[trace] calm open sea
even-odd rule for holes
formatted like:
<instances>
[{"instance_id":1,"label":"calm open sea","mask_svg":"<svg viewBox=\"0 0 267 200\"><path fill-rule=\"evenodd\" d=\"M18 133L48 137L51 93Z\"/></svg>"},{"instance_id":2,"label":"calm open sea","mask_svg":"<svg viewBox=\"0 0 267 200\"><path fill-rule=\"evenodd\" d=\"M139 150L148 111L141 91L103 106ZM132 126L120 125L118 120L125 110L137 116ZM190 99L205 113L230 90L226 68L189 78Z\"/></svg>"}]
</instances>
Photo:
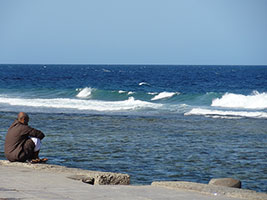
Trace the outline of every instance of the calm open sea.
<instances>
[{"instance_id":1,"label":"calm open sea","mask_svg":"<svg viewBox=\"0 0 267 200\"><path fill-rule=\"evenodd\" d=\"M190 66L100 65L0 65L0 159L4 159L3 147L6 131L20 110L26 112L30 115L30 126L42 130L46 135L41 153L41 157L49 157L49 164L55 164L86 169L126 173L130 174L132 184L148 184L156 180L177 180L207 183L211 178L228 177L236 178L241 180L245 188L267 193L267 66Z\"/></svg>"}]
</instances>

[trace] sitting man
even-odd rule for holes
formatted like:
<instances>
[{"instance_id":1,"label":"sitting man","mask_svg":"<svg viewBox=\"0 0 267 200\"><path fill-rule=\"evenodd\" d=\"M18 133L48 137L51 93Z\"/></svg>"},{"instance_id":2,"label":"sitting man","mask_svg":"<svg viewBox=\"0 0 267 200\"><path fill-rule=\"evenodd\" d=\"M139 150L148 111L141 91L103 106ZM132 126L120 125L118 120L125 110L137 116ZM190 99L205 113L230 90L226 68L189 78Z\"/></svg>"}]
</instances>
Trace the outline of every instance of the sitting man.
<instances>
[{"instance_id":1,"label":"sitting man","mask_svg":"<svg viewBox=\"0 0 267 200\"><path fill-rule=\"evenodd\" d=\"M38 155L40 150L41 144L41 140L46 136L40 131L35 129L28 126L29 118L29 117L26 113L22 112L21 111L18 115L18 119L13 122L13 123L8 130L5 141L5 155L8 160L12 162L16 161L23 162L28 161L32 163L36 163L45 162L48 160L46 158L40 159Z\"/></svg>"}]
</instances>

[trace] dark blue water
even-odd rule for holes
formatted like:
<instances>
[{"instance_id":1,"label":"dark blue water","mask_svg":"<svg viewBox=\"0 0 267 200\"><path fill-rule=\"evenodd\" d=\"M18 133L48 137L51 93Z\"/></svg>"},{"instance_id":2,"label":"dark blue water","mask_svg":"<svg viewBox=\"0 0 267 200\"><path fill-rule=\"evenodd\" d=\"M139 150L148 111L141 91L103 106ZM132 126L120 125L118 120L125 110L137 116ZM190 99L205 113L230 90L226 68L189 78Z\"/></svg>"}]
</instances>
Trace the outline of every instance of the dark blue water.
<instances>
[{"instance_id":1,"label":"dark blue water","mask_svg":"<svg viewBox=\"0 0 267 200\"><path fill-rule=\"evenodd\" d=\"M46 66L40 65L0 65L1 73L1 88L7 88L11 89L18 88L32 89L34 87L56 89L67 89L89 87L108 90L132 90L156 92L171 91L180 91L184 93L228 92L240 92L248 94L255 90L265 93L267 82L266 78L267 74L266 66L153 66L112 66L62 65L50 65ZM149 87L138 88L138 83L145 81L149 83Z\"/></svg>"},{"instance_id":2,"label":"dark blue water","mask_svg":"<svg viewBox=\"0 0 267 200\"><path fill-rule=\"evenodd\" d=\"M6 130L15 118L19 111L27 112L31 117L30 125L43 131L47 135L43 142L42 155L49 158L49 163L94 170L119 172L131 174L131 184L148 184L155 180L182 180L206 183L213 177L233 177L241 180L244 188L267 192L267 162L266 158L267 146L267 66L152 66L64 65L0 65L0 114L1 118L0 133L0 145L3 147ZM0 158L4 159L3 148L0 152Z\"/></svg>"}]
</instances>

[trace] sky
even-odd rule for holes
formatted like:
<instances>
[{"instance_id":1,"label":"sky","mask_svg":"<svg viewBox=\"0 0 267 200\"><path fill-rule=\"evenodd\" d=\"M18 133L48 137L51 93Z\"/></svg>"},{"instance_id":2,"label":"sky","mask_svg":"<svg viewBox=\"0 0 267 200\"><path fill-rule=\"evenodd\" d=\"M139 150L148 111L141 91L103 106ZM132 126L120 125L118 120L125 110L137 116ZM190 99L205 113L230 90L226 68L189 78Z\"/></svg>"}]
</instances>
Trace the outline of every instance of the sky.
<instances>
[{"instance_id":1,"label":"sky","mask_svg":"<svg viewBox=\"0 0 267 200\"><path fill-rule=\"evenodd\" d=\"M0 0L0 64L163 64L186 65L267 65L267 0L93 0Z\"/></svg>"}]
</instances>

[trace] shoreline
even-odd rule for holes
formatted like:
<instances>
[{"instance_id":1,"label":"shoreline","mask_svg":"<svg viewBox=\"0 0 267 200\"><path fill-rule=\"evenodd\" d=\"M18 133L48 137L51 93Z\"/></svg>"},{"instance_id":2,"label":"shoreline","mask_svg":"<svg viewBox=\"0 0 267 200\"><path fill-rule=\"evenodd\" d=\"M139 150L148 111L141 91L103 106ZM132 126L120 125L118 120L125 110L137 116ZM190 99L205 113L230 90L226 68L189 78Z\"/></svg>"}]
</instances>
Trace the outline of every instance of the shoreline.
<instances>
[{"instance_id":1,"label":"shoreline","mask_svg":"<svg viewBox=\"0 0 267 200\"><path fill-rule=\"evenodd\" d=\"M68 199L86 199L87 195L92 195L101 196L100 199L105 199L106 195L110 196L115 199L119 199L117 192L124 195L124 199L134 199L148 195L150 195L152 199L160 199L158 193L161 192L162 198L177 199L180 195L184 195L182 199L190 199L194 198L206 200L214 199L227 200L239 200L243 199L252 200L267 200L267 193L260 193L256 191L218 186L198 183L177 181L166 181L154 182L150 185L130 185L130 176L126 174L93 171L48 164L34 164L14 162L10 162L6 160L0 160L1 175L0 192L1 190L0 199L3 198L2 194L7 195L5 198L10 198L14 199L23 197L27 199L24 194L36 196L36 191L44 191L51 193L50 197L47 193L41 194L40 198L37 194L38 199L57 199L55 196L61 196L58 199L65 199L65 195L70 197ZM20 180L26 185L30 181L34 181L36 184L36 189L33 188L29 191L19 184ZM40 182L36 183L35 178L41 178ZM11 179L18 180L13 182L7 179ZM74 197L74 193L79 196Z\"/></svg>"}]
</instances>

